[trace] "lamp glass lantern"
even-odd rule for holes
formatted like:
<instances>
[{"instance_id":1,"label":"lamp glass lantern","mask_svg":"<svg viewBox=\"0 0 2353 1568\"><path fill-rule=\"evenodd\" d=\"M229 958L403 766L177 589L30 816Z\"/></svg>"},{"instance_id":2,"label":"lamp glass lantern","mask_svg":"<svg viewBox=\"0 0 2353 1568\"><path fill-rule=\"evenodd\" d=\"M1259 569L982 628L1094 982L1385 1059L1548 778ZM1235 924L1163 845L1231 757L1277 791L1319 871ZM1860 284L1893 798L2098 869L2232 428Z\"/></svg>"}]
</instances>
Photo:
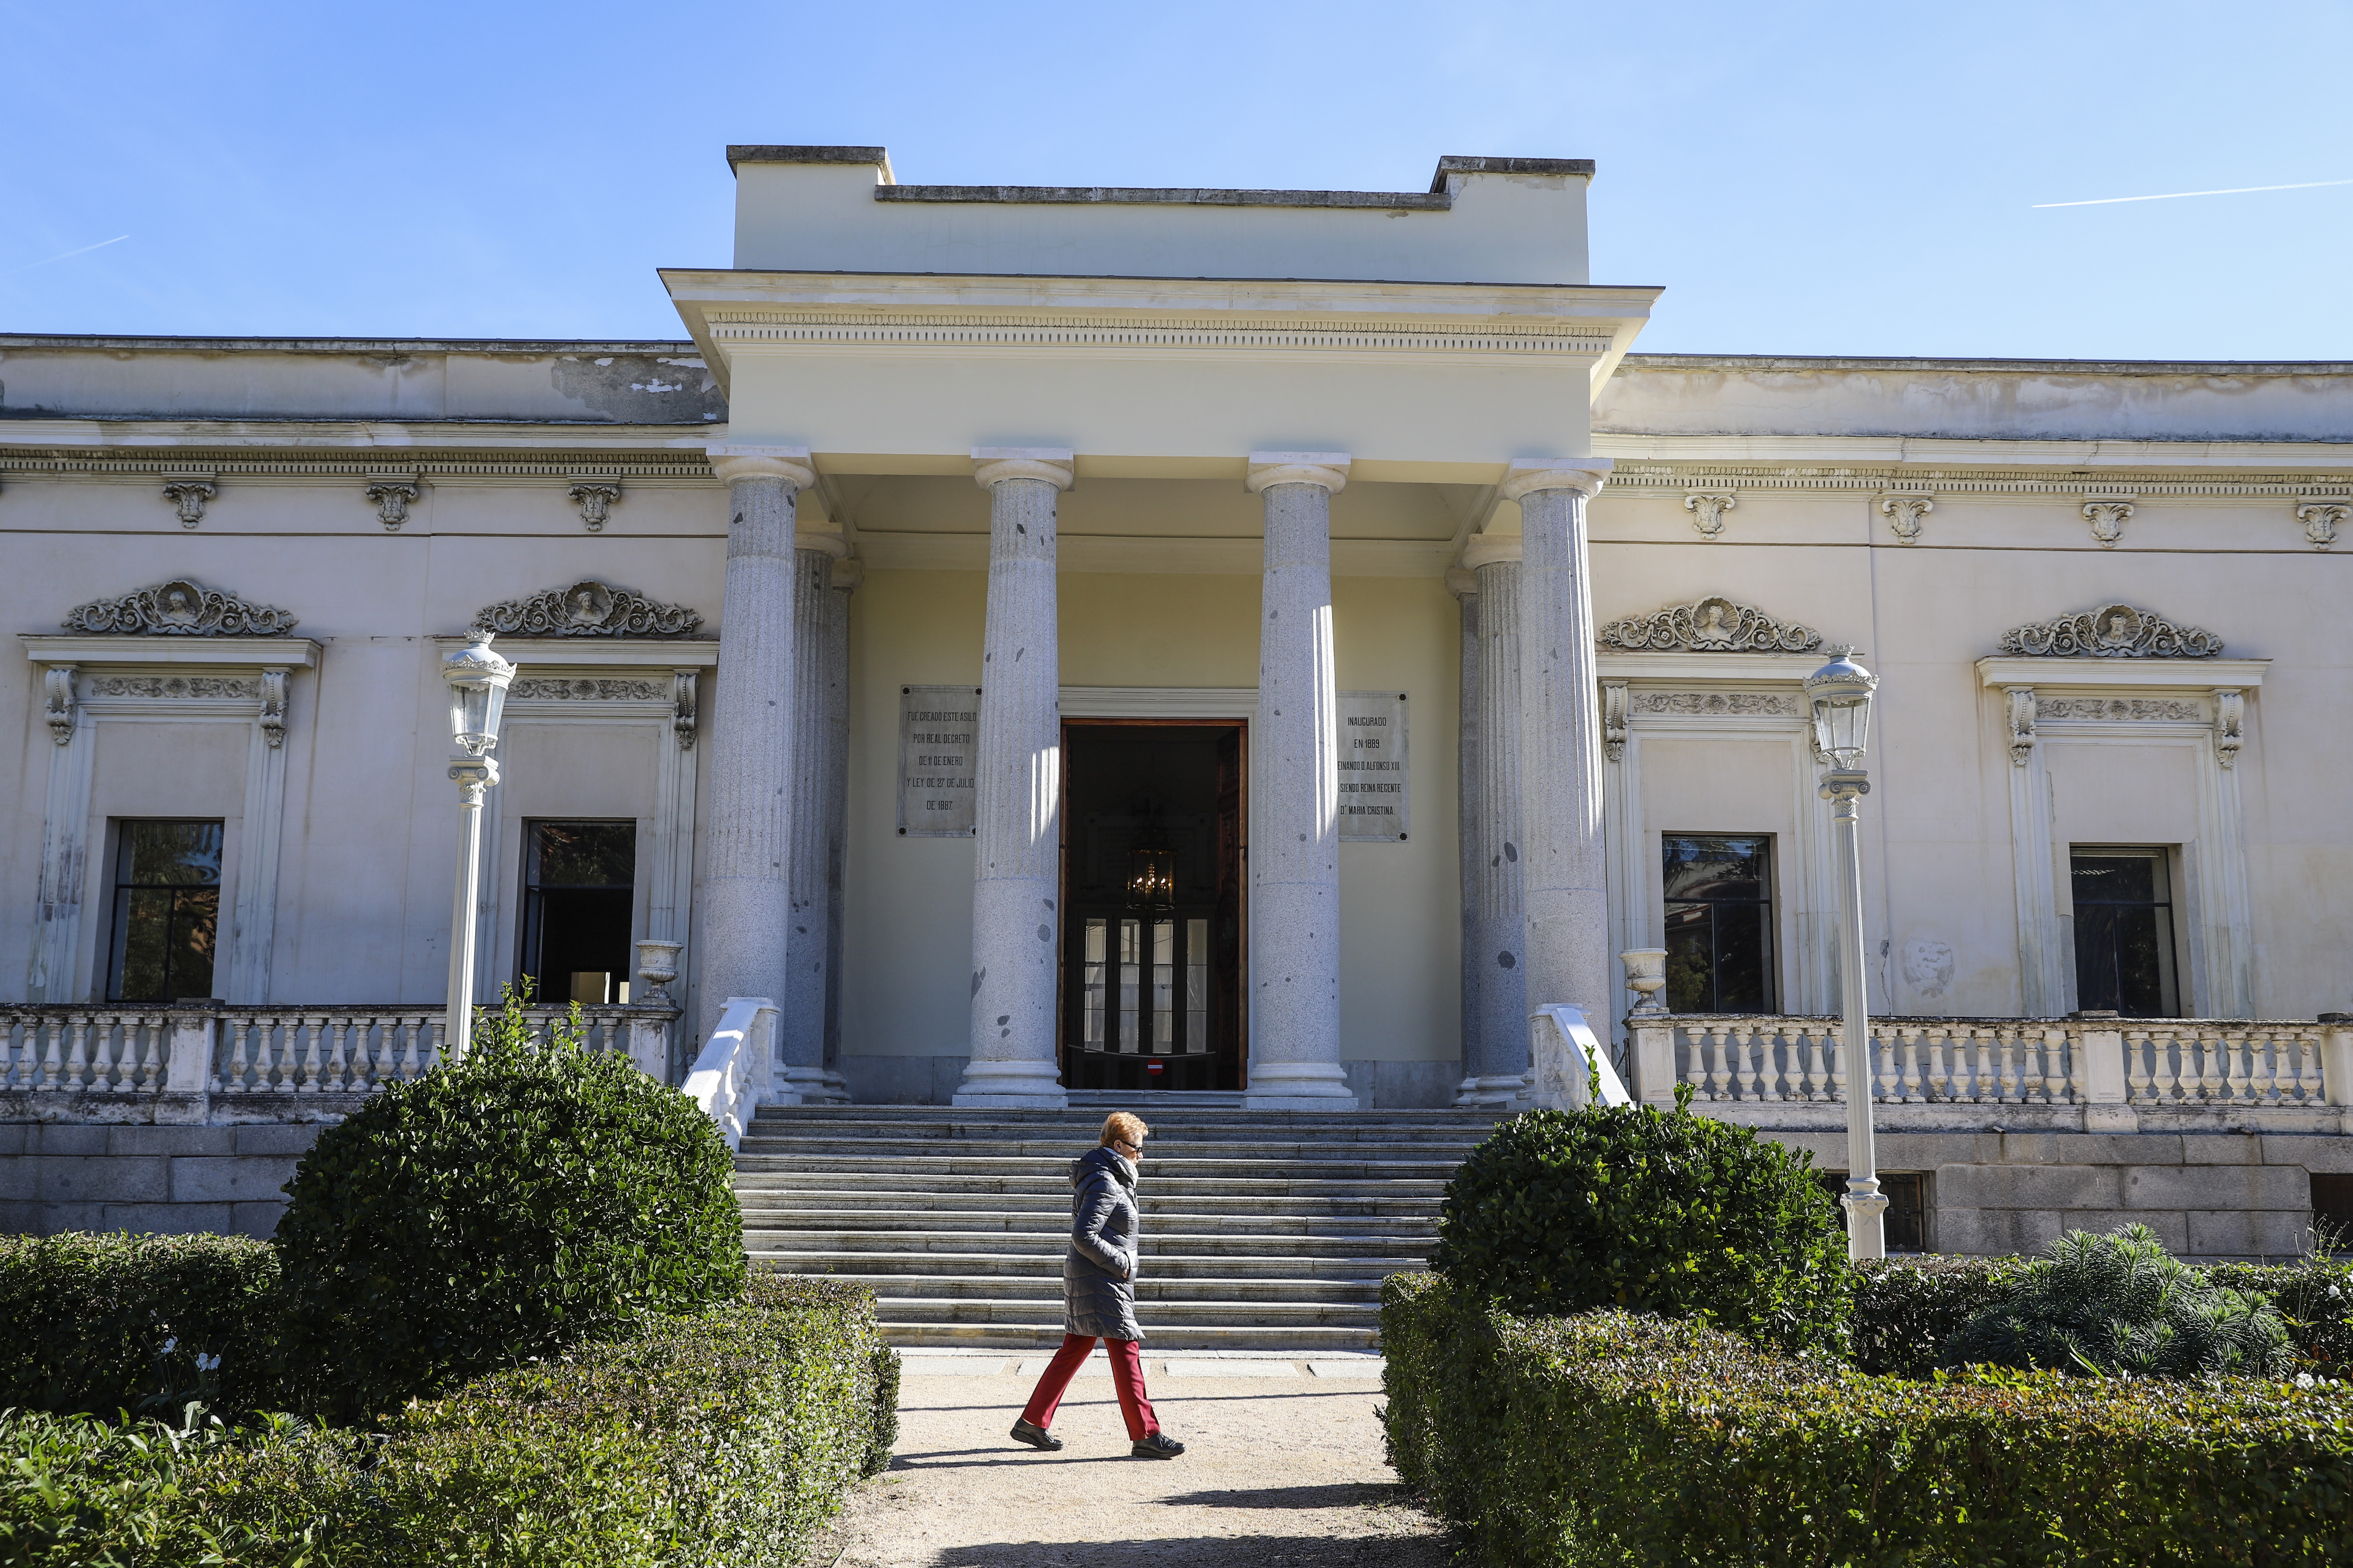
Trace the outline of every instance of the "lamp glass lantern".
<instances>
[{"instance_id":1,"label":"lamp glass lantern","mask_svg":"<svg viewBox=\"0 0 2353 1568\"><path fill-rule=\"evenodd\" d=\"M1161 843L1136 847L1130 851L1127 888L1129 908L1156 913L1169 912L1175 909L1174 852Z\"/></svg>"},{"instance_id":2,"label":"lamp glass lantern","mask_svg":"<svg viewBox=\"0 0 2353 1568\"><path fill-rule=\"evenodd\" d=\"M1853 660L1852 647L1835 648L1833 659L1805 679L1804 686L1811 704L1811 720L1817 749L1842 771L1858 771L1867 748L1873 700L1878 678Z\"/></svg>"},{"instance_id":3,"label":"lamp glass lantern","mask_svg":"<svg viewBox=\"0 0 2353 1568\"><path fill-rule=\"evenodd\" d=\"M484 757L496 746L505 700L516 668L491 647L493 634L477 630L473 641L446 657L441 671L449 689L449 714L454 742L468 757Z\"/></svg>"}]
</instances>

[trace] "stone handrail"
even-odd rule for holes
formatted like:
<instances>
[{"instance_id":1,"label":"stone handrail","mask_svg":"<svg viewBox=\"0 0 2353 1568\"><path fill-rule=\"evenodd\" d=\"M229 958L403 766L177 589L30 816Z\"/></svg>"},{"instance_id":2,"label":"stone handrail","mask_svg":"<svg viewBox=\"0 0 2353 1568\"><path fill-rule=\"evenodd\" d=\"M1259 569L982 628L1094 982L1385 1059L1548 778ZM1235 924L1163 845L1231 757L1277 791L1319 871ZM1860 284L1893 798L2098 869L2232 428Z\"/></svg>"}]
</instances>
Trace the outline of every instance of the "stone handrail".
<instances>
[{"instance_id":1,"label":"stone handrail","mask_svg":"<svg viewBox=\"0 0 2353 1568\"><path fill-rule=\"evenodd\" d=\"M180 1122L335 1120L385 1084L415 1079L439 1059L445 1017L439 1006L143 1005L0 1006L0 1120L115 1122ZM675 1008L660 1005L582 1007L585 1039L590 1050L625 1052L651 1075L669 1082ZM569 1009L535 1006L525 1011L534 1030L543 1034Z\"/></svg>"},{"instance_id":2,"label":"stone handrail","mask_svg":"<svg viewBox=\"0 0 2353 1568\"><path fill-rule=\"evenodd\" d=\"M1871 1082L1883 1126L2003 1130L2338 1131L2353 1101L2353 1027L2342 1022L2102 1018L1898 1017L1873 1018ZM1837 1017L1668 1013L1630 1014L1626 1022L1635 1094L1643 1103L1671 1104L1678 1083L1692 1087L1694 1105L1725 1119L1779 1126L1842 1125L1847 1080Z\"/></svg>"},{"instance_id":3,"label":"stone handrail","mask_svg":"<svg viewBox=\"0 0 2353 1568\"><path fill-rule=\"evenodd\" d=\"M723 1014L688 1074L683 1090L717 1123L731 1150L736 1150L757 1105L772 1094L774 1044L779 1009L770 998L729 998Z\"/></svg>"}]
</instances>

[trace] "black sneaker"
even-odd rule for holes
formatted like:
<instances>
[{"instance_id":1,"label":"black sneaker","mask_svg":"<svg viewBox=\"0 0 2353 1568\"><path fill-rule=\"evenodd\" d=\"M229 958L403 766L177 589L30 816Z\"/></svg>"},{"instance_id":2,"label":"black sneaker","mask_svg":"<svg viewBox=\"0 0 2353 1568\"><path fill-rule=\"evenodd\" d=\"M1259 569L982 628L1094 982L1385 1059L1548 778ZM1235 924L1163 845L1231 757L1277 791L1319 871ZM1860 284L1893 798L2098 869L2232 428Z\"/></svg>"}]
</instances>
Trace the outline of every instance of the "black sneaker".
<instances>
[{"instance_id":1,"label":"black sneaker","mask_svg":"<svg viewBox=\"0 0 2353 1568\"><path fill-rule=\"evenodd\" d=\"M1155 1432L1145 1438L1133 1442L1131 1451L1133 1457L1157 1459L1171 1459L1186 1452L1186 1446L1162 1432Z\"/></svg>"},{"instance_id":2,"label":"black sneaker","mask_svg":"<svg viewBox=\"0 0 2353 1568\"><path fill-rule=\"evenodd\" d=\"M1043 1451L1059 1451L1065 1446L1061 1440L1054 1437L1045 1429L1022 1419L1017 1421L1010 1431L1010 1436L1016 1440Z\"/></svg>"}]
</instances>

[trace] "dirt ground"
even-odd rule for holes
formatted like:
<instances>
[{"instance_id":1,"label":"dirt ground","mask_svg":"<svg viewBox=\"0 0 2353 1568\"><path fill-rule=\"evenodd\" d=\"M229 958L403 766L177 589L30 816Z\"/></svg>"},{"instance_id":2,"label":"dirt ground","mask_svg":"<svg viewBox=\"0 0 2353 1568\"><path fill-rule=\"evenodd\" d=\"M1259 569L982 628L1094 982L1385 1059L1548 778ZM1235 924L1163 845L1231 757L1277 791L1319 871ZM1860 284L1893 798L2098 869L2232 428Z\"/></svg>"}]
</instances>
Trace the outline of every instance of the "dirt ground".
<instances>
[{"instance_id":1,"label":"dirt ground","mask_svg":"<svg viewBox=\"0 0 2353 1568\"><path fill-rule=\"evenodd\" d=\"M1360 1377L1316 1378L1303 1366L1292 1376L1172 1375L1154 1366L1149 1391L1164 1429L1189 1446L1175 1461L1133 1459L1108 1377L1091 1366L1073 1384L1052 1427L1067 1447L1048 1454L1014 1444L1007 1435L1035 1380L1007 1368L988 1375L949 1375L911 1368L902 1384L901 1439L892 1468L861 1486L807 1560L808 1568L1441 1568L1454 1562L1440 1529L1411 1502L1383 1460L1378 1384Z\"/></svg>"}]
</instances>

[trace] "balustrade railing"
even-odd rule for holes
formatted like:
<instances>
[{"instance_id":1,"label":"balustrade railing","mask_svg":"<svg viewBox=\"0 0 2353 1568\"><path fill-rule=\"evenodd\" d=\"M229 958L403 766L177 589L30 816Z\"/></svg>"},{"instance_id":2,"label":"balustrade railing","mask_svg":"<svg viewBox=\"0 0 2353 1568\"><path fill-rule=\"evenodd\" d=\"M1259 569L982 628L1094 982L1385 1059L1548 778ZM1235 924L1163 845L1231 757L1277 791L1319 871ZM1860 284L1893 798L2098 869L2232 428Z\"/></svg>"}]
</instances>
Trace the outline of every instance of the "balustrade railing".
<instances>
[{"instance_id":1,"label":"balustrade railing","mask_svg":"<svg viewBox=\"0 0 2353 1568\"><path fill-rule=\"evenodd\" d=\"M2130 1108L2153 1112L2319 1111L2353 1101L2353 1034L2342 1024L2301 1021L1888 1018L1872 1020L1868 1080L1873 1101L1888 1106ZM1677 1084L1689 1085L1695 1104L1759 1108L1844 1103L1849 1073L1838 1018L1767 1016L1637 1014L1628 1017L1629 1054L1642 1100L1669 1101Z\"/></svg>"},{"instance_id":2,"label":"balustrade railing","mask_svg":"<svg viewBox=\"0 0 2353 1568\"><path fill-rule=\"evenodd\" d=\"M84 1109L104 1114L111 1100L131 1106L145 1096L208 1097L234 1102L273 1097L365 1094L391 1082L416 1079L440 1058L446 1015L440 1007L190 1006L142 1005L83 1006L0 1006L0 1092L62 1100L70 1096ZM581 1019L586 1049L627 1053L655 1076L670 1080L672 1008L632 1006L582 1007ZM543 1036L569 1015L566 1008L527 1008L533 1030Z\"/></svg>"}]
</instances>

